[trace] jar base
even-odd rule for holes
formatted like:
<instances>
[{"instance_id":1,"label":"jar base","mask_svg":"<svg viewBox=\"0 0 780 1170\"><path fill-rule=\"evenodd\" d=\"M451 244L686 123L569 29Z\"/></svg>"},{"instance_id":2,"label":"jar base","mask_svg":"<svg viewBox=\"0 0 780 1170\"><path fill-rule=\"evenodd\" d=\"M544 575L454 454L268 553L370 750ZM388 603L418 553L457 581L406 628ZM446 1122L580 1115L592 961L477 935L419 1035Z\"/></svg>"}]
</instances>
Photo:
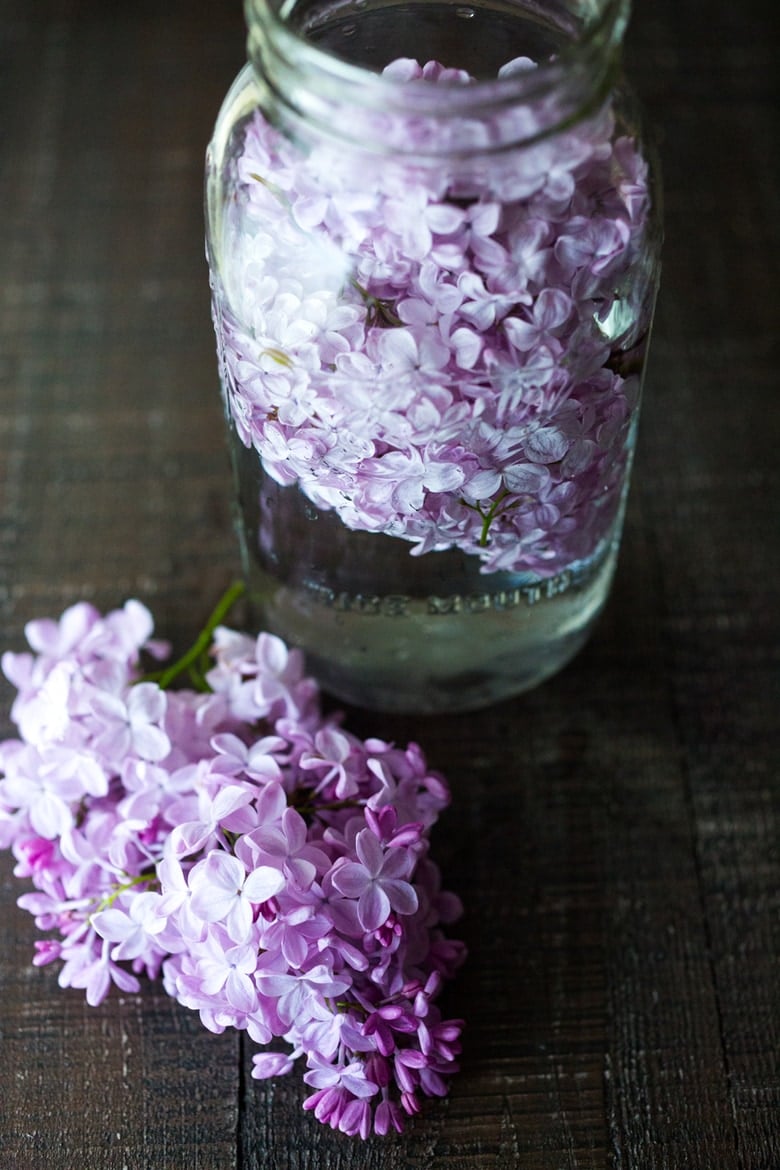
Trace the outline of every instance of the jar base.
<instances>
[{"instance_id":1,"label":"jar base","mask_svg":"<svg viewBox=\"0 0 780 1170\"><path fill-rule=\"evenodd\" d=\"M534 688L562 669L585 644L608 596L617 558L617 541L611 541L600 554L554 577L499 590L419 599L396 594L374 595L337 593L319 588L284 585L254 565L250 574L250 602L259 624L292 645L305 648L307 669L331 696L360 708L396 713L432 714L469 711L485 707Z\"/></svg>"}]
</instances>

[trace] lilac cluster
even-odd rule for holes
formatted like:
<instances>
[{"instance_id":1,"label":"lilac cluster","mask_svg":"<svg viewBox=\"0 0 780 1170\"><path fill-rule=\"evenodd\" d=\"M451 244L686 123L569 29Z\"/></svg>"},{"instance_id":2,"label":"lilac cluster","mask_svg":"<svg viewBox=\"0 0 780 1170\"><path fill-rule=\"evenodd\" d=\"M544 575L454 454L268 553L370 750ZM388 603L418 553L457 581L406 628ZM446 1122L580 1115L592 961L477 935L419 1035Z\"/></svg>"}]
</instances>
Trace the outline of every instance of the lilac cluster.
<instances>
[{"instance_id":1,"label":"lilac cluster","mask_svg":"<svg viewBox=\"0 0 780 1170\"><path fill-rule=\"evenodd\" d=\"M443 1019L435 1000L464 957L462 944L446 938L441 926L459 916L459 900L441 888L439 871L429 855L429 831L449 799L446 785L413 743L404 750L375 738L362 741L322 714L316 684L303 675L301 655L268 633L253 639L212 621L208 630L209 662L199 653L150 675L140 673L141 650L162 657L167 649L152 639L152 618L144 606L134 600L104 617L84 602L66 610L59 621L33 621L25 629L33 653L3 655L2 669L19 691L11 709L20 737L0 743L0 846L13 849L18 877L31 879L35 889L18 900L53 937L36 943L38 965L61 959L60 986L84 988L90 1004L100 1003L113 983L126 992L138 990L138 975L161 976L168 994L197 1011L209 1030L244 1029L260 1046L282 1037L286 1051L263 1050L254 1057L254 1077L263 1078L286 1072L303 1056L310 1094L303 1103L319 1120L354 1136L402 1129L404 1116L417 1114L425 1095L444 1095L459 1052L461 1021ZM167 690L186 662L198 688Z\"/></svg>"},{"instance_id":2,"label":"lilac cluster","mask_svg":"<svg viewBox=\"0 0 780 1170\"><path fill-rule=\"evenodd\" d=\"M625 478L640 378L622 367L615 354L637 347L648 326L646 232L649 203L646 163L608 104L596 113L553 135L534 140L527 108L501 110L503 138L513 117L527 145L492 155L484 150L495 125L466 122L477 162L415 159L410 144L431 152L431 122L409 113L407 154L395 159L316 140L304 150L256 111L246 122L233 159L224 229L214 254L214 313L227 407L241 442L257 450L267 473L282 485L296 484L318 508L334 510L348 527L408 539L415 554L455 547L481 558L483 571L527 571L545 577L594 552L614 523ZM403 60L384 71L398 86L437 83L456 89L472 82L465 72ZM504 67L499 76L535 68L523 58ZM452 133L446 118L433 126Z\"/></svg>"}]
</instances>

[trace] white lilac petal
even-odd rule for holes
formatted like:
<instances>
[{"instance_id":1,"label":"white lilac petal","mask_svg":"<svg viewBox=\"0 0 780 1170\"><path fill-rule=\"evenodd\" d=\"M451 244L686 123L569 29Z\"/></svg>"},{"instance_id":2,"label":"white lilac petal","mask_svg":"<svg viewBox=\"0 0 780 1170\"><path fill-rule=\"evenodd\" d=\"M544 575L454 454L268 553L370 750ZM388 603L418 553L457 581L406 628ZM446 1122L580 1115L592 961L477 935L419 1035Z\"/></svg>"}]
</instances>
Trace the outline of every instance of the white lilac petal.
<instances>
[{"instance_id":1,"label":"white lilac petal","mask_svg":"<svg viewBox=\"0 0 780 1170\"><path fill-rule=\"evenodd\" d=\"M382 75L387 78L400 82L406 82L421 79L423 75L422 68L417 60L410 58L397 58L384 67L382 71Z\"/></svg>"},{"instance_id":2,"label":"white lilac petal","mask_svg":"<svg viewBox=\"0 0 780 1170\"><path fill-rule=\"evenodd\" d=\"M471 370L476 366L482 350L483 342L479 335L470 328L463 326L454 330L450 337L450 342L453 348L455 360L459 368L466 370Z\"/></svg>"},{"instance_id":3,"label":"white lilac petal","mask_svg":"<svg viewBox=\"0 0 780 1170\"><path fill-rule=\"evenodd\" d=\"M497 231L502 212L501 204L494 201L476 203L470 208L468 217L473 233L480 237L491 237Z\"/></svg>"},{"instance_id":4,"label":"white lilac petal","mask_svg":"<svg viewBox=\"0 0 780 1170\"><path fill-rule=\"evenodd\" d=\"M406 370L416 368L420 357L417 341L411 329L403 328L398 328L382 332L377 339L377 350L381 361L386 370Z\"/></svg>"},{"instance_id":5,"label":"white lilac petal","mask_svg":"<svg viewBox=\"0 0 780 1170\"><path fill-rule=\"evenodd\" d=\"M465 473L463 467L454 463L443 463L431 462L425 469L423 480L424 486L430 491L447 493L455 491L464 483Z\"/></svg>"},{"instance_id":6,"label":"white lilac petal","mask_svg":"<svg viewBox=\"0 0 780 1170\"><path fill-rule=\"evenodd\" d=\"M159 722L164 717L166 705L166 695L155 683L140 683L131 688L127 701L127 710L132 726Z\"/></svg>"},{"instance_id":7,"label":"white lilac petal","mask_svg":"<svg viewBox=\"0 0 780 1170\"><path fill-rule=\"evenodd\" d=\"M438 244L432 247L430 253L432 259L444 269L454 272L462 270L467 262L466 250L467 246L466 240L462 242L453 241Z\"/></svg>"},{"instance_id":8,"label":"white lilac petal","mask_svg":"<svg viewBox=\"0 0 780 1170\"><path fill-rule=\"evenodd\" d=\"M214 824L228 821L233 814L246 807L252 800L253 794L243 787L236 785L229 785L220 789L215 796L211 804L211 818Z\"/></svg>"},{"instance_id":9,"label":"white lilac petal","mask_svg":"<svg viewBox=\"0 0 780 1170\"><path fill-rule=\"evenodd\" d=\"M406 325L419 329L437 323L437 310L427 299L415 297L407 297L396 304L396 312L400 320Z\"/></svg>"},{"instance_id":10,"label":"white lilac petal","mask_svg":"<svg viewBox=\"0 0 780 1170\"><path fill-rule=\"evenodd\" d=\"M257 904L263 903L283 890L285 886L285 876L278 868L262 865L250 872L243 885L243 893L252 903Z\"/></svg>"},{"instance_id":11,"label":"white lilac petal","mask_svg":"<svg viewBox=\"0 0 780 1170\"><path fill-rule=\"evenodd\" d=\"M189 885L193 892L191 901L193 912L205 921L214 922L224 919L240 898L246 876L245 866L237 858L221 850L212 850L203 861L192 869L189 876Z\"/></svg>"},{"instance_id":12,"label":"white lilac petal","mask_svg":"<svg viewBox=\"0 0 780 1170\"><path fill-rule=\"evenodd\" d=\"M533 60L525 56L519 56L509 61L499 68L497 76L500 78L504 78L531 72L537 68L537 63Z\"/></svg>"},{"instance_id":13,"label":"white lilac petal","mask_svg":"<svg viewBox=\"0 0 780 1170\"><path fill-rule=\"evenodd\" d=\"M143 647L151 650L156 656L167 651L167 643L149 643L154 627L153 619L148 607L138 600L130 598L120 610L116 610L106 616L103 623L103 628L113 641L113 646L109 646L107 638L101 638L100 643L101 652L111 652L120 658L134 660L139 650ZM90 634L87 644L91 652L95 651L94 640L101 627L96 624Z\"/></svg>"},{"instance_id":14,"label":"white lilac petal","mask_svg":"<svg viewBox=\"0 0 780 1170\"><path fill-rule=\"evenodd\" d=\"M308 828L304 819L296 809L288 807L284 812L282 818L282 826L286 841L288 850L291 855L297 853L306 846L308 835Z\"/></svg>"},{"instance_id":15,"label":"white lilac petal","mask_svg":"<svg viewBox=\"0 0 780 1170\"><path fill-rule=\"evenodd\" d=\"M34 831L47 840L54 840L65 835L74 823L74 815L69 805L53 792L43 792L28 806L28 813L30 824Z\"/></svg>"},{"instance_id":16,"label":"white lilac petal","mask_svg":"<svg viewBox=\"0 0 780 1170\"><path fill-rule=\"evenodd\" d=\"M149 761L161 761L170 753L171 745L169 737L162 729L151 724L141 724L133 728L132 737L133 750L143 759Z\"/></svg>"},{"instance_id":17,"label":"white lilac petal","mask_svg":"<svg viewBox=\"0 0 780 1170\"><path fill-rule=\"evenodd\" d=\"M242 891L240 895L235 898L227 915L224 919L224 925L229 937L235 942L242 943L249 939L252 931L254 917L252 907L249 900Z\"/></svg>"},{"instance_id":18,"label":"white lilac petal","mask_svg":"<svg viewBox=\"0 0 780 1170\"><path fill-rule=\"evenodd\" d=\"M439 235L450 235L457 231L466 222L466 212L462 209L448 203L430 204L424 213L426 222L431 231Z\"/></svg>"},{"instance_id":19,"label":"white lilac petal","mask_svg":"<svg viewBox=\"0 0 780 1170\"><path fill-rule=\"evenodd\" d=\"M323 871L329 864L327 856L320 852L312 849L307 851L307 855L289 857L284 863L284 874L299 891L305 891L309 889L317 878L318 870ZM312 858L318 855L324 863L316 864Z\"/></svg>"},{"instance_id":20,"label":"white lilac petal","mask_svg":"<svg viewBox=\"0 0 780 1170\"><path fill-rule=\"evenodd\" d=\"M24 628L26 639L33 650L40 654L56 658L61 658L73 651L100 619L100 614L90 603L79 602L65 609L58 622L48 619L35 619L27 623Z\"/></svg>"},{"instance_id":21,"label":"white lilac petal","mask_svg":"<svg viewBox=\"0 0 780 1170\"><path fill-rule=\"evenodd\" d=\"M328 200L323 196L303 196L296 199L292 206L292 212L296 221L304 230L309 231L323 222L328 209Z\"/></svg>"},{"instance_id":22,"label":"white lilac petal","mask_svg":"<svg viewBox=\"0 0 780 1170\"><path fill-rule=\"evenodd\" d=\"M222 994L230 972L223 962L207 957L201 957L197 964L198 988L202 995L221 1001L223 997Z\"/></svg>"},{"instance_id":23,"label":"white lilac petal","mask_svg":"<svg viewBox=\"0 0 780 1170\"><path fill-rule=\"evenodd\" d=\"M6 650L0 659L0 667L7 680L21 692L25 691L31 686L36 660L30 653L14 653Z\"/></svg>"},{"instance_id":24,"label":"white lilac petal","mask_svg":"<svg viewBox=\"0 0 780 1170\"><path fill-rule=\"evenodd\" d=\"M231 970L225 983L225 997L229 1004L240 1013L245 1015L254 1011L257 1005L258 998L257 993L250 978L235 970Z\"/></svg>"},{"instance_id":25,"label":"white lilac petal","mask_svg":"<svg viewBox=\"0 0 780 1170\"><path fill-rule=\"evenodd\" d=\"M111 973L107 962L96 960L75 973L67 984L61 985L83 988L87 1002L90 1006L96 1006L100 1004L109 992L111 983ZM139 987L138 981L134 980L134 991Z\"/></svg>"}]
</instances>

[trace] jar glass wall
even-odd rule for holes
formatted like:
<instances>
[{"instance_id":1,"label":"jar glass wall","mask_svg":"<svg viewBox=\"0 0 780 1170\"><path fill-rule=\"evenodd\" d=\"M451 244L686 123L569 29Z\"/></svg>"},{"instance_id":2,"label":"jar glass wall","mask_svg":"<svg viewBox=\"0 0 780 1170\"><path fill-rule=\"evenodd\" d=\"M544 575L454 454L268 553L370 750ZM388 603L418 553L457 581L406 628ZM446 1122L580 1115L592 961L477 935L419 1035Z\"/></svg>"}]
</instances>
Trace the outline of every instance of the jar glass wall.
<instances>
[{"instance_id":1,"label":"jar glass wall","mask_svg":"<svg viewBox=\"0 0 780 1170\"><path fill-rule=\"evenodd\" d=\"M234 83L217 121L207 165L208 246L221 379L234 464L246 571L262 625L306 651L309 667L332 693L353 703L391 710L450 711L481 706L535 685L559 669L583 645L607 597L615 566L635 439L645 355L658 279L659 226L654 188L632 98L619 79L617 61L627 12L621 0L457 5L442 3L265 3L249 0L249 63Z\"/></svg>"}]
</instances>

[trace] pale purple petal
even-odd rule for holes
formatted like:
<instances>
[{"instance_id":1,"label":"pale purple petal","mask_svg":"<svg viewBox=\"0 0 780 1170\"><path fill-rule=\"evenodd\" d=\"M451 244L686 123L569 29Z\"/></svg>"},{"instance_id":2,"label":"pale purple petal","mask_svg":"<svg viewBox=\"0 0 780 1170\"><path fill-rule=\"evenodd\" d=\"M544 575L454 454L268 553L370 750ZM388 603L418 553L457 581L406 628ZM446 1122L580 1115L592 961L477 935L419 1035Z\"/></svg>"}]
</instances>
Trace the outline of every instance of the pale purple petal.
<instances>
[{"instance_id":1,"label":"pale purple petal","mask_svg":"<svg viewBox=\"0 0 780 1170\"><path fill-rule=\"evenodd\" d=\"M296 853L305 846L307 838L307 826L302 816L294 808L287 808L283 814L282 821L283 831L286 835L288 847L291 854Z\"/></svg>"},{"instance_id":2,"label":"pale purple petal","mask_svg":"<svg viewBox=\"0 0 780 1170\"><path fill-rule=\"evenodd\" d=\"M371 875L363 864L353 862L347 862L332 873L332 881L337 890L348 898L356 898L360 897L371 880Z\"/></svg>"},{"instance_id":3,"label":"pale purple petal","mask_svg":"<svg viewBox=\"0 0 780 1170\"><path fill-rule=\"evenodd\" d=\"M382 890L387 895L390 905L395 912L404 915L414 914L418 908L418 897L414 887L407 882L399 880L388 880L382 882Z\"/></svg>"},{"instance_id":4,"label":"pale purple petal","mask_svg":"<svg viewBox=\"0 0 780 1170\"><path fill-rule=\"evenodd\" d=\"M317 870L315 865L303 857L287 857L282 863L284 876L290 882L292 887L300 891L305 891L309 889L317 876Z\"/></svg>"},{"instance_id":5,"label":"pale purple petal","mask_svg":"<svg viewBox=\"0 0 780 1170\"><path fill-rule=\"evenodd\" d=\"M373 931L379 928L388 918L391 908L390 900L379 883L373 882L366 887L358 902L358 914L361 924L366 931Z\"/></svg>"},{"instance_id":6,"label":"pale purple petal","mask_svg":"<svg viewBox=\"0 0 780 1170\"><path fill-rule=\"evenodd\" d=\"M514 347L522 352L532 349L538 338L538 329L535 323L529 322L516 317L506 317L503 322L503 327L509 340Z\"/></svg>"},{"instance_id":7,"label":"pale purple petal","mask_svg":"<svg viewBox=\"0 0 780 1170\"><path fill-rule=\"evenodd\" d=\"M256 1079L264 1079L287 1074L292 1070L293 1061L288 1053L264 1052L253 1055L253 1062L252 1077Z\"/></svg>"},{"instance_id":8,"label":"pale purple petal","mask_svg":"<svg viewBox=\"0 0 780 1170\"><path fill-rule=\"evenodd\" d=\"M379 842L370 829L363 829L356 838L356 850L358 857L369 873L373 876L377 875L381 870L384 858L384 852Z\"/></svg>"},{"instance_id":9,"label":"pale purple petal","mask_svg":"<svg viewBox=\"0 0 780 1170\"><path fill-rule=\"evenodd\" d=\"M508 490L519 495L526 495L535 496L540 494L551 481L550 471L545 467L535 464L523 463L507 467L504 471L504 481Z\"/></svg>"},{"instance_id":10,"label":"pale purple petal","mask_svg":"<svg viewBox=\"0 0 780 1170\"><path fill-rule=\"evenodd\" d=\"M535 321L540 328L546 330L553 329L563 325L570 315L573 305L571 298L560 289L545 289L540 294L534 312Z\"/></svg>"},{"instance_id":11,"label":"pale purple petal","mask_svg":"<svg viewBox=\"0 0 780 1170\"><path fill-rule=\"evenodd\" d=\"M402 848L387 849L381 869L381 878L384 884L387 879L392 879L408 876L414 864L414 855Z\"/></svg>"},{"instance_id":12,"label":"pale purple petal","mask_svg":"<svg viewBox=\"0 0 780 1170\"><path fill-rule=\"evenodd\" d=\"M571 440L559 429L553 426L537 428L527 439L524 446L526 456L533 461L544 464L554 463L562 459L566 454L571 444Z\"/></svg>"}]
</instances>

